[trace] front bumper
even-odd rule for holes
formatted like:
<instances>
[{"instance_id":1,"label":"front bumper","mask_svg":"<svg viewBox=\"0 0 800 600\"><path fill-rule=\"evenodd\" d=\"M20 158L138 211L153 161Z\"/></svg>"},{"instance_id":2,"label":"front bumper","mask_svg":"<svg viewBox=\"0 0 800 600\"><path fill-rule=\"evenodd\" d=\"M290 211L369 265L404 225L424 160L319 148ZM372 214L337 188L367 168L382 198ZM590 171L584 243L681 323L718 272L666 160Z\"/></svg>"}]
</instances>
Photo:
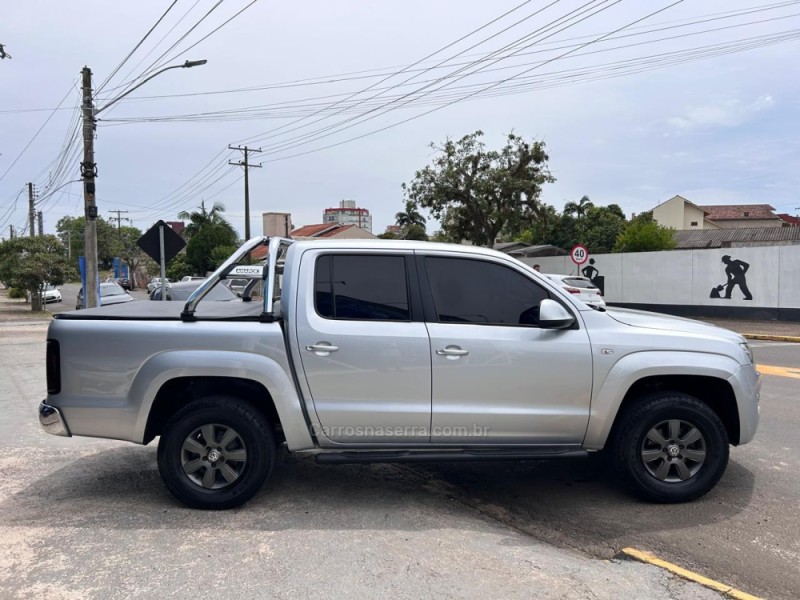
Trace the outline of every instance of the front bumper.
<instances>
[{"instance_id":1,"label":"front bumper","mask_svg":"<svg viewBox=\"0 0 800 600\"><path fill-rule=\"evenodd\" d=\"M71 437L71 434L59 410L56 408L41 401L39 408L39 419L42 429L47 433L54 435L66 437Z\"/></svg>"}]
</instances>

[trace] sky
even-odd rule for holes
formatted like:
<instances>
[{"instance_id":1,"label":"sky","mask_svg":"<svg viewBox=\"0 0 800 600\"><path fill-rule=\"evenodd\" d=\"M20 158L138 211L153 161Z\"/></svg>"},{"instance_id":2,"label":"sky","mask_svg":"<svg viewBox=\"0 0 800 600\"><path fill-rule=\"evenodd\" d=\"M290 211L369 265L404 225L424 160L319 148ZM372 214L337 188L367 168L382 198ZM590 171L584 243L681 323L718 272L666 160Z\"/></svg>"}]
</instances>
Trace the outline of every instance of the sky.
<instances>
[{"instance_id":1,"label":"sky","mask_svg":"<svg viewBox=\"0 0 800 600\"><path fill-rule=\"evenodd\" d=\"M430 145L482 129L487 146L500 149L508 132L545 142L555 183L544 186L541 200L560 208L586 194L598 205L618 203L628 215L645 211L678 193L697 204L765 203L794 215L800 206L800 1L548 0L436 0L311 0L291 3L259 0L145 0L134 2L28 0L4 4L0 40L10 58L0 60L0 236L8 237L10 224L21 232L26 223L28 181L36 183L46 233L53 233L59 218L84 214L79 174L82 143L77 125L81 67L92 68L98 123L95 140L98 211L107 218L117 209L141 230L206 202L221 201L232 224L244 235L243 169L227 164L242 157L227 146L246 144L262 151L251 156L263 166L250 171L251 233L260 235L262 211L291 212L295 226L322 222L322 210L350 198L373 213L373 233L381 233L403 206L402 185L436 156ZM163 72L104 111L105 106L159 68L201 58L207 65Z\"/></svg>"}]
</instances>

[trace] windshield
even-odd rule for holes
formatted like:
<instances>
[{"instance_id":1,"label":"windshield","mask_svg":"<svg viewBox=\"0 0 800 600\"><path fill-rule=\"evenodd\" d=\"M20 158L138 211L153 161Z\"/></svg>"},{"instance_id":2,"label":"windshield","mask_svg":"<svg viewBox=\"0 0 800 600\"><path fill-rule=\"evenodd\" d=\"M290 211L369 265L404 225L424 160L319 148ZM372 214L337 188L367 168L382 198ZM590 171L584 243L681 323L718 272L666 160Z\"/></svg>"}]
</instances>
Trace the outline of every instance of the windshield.
<instances>
[{"instance_id":1,"label":"windshield","mask_svg":"<svg viewBox=\"0 0 800 600\"><path fill-rule=\"evenodd\" d=\"M126 293L122 287L115 283L105 283L100 285L100 296L104 297L120 295L124 295Z\"/></svg>"}]
</instances>

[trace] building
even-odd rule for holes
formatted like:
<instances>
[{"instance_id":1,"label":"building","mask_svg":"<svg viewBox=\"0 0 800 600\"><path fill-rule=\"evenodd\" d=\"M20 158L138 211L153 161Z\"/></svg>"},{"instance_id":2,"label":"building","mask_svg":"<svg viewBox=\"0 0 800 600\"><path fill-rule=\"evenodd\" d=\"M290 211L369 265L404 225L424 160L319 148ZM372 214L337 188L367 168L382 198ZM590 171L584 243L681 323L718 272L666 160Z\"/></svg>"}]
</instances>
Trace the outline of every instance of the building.
<instances>
[{"instance_id":1,"label":"building","mask_svg":"<svg viewBox=\"0 0 800 600\"><path fill-rule=\"evenodd\" d=\"M706 212L706 218L723 229L770 227L784 227L784 221L774 213L775 209L767 204L747 204L745 205L704 205L699 207Z\"/></svg>"},{"instance_id":2,"label":"building","mask_svg":"<svg viewBox=\"0 0 800 600\"><path fill-rule=\"evenodd\" d=\"M376 239L376 236L370 232L353 224L327 223L322 224L306 225L291 232L291 238L298 240L319 238L352 239Z\"/></svg>"},{"instance_id":3,"label":"building","mask_svg":"<svg viewBox=\"0 0 800 600\"><path fill-rule=\"evenodd\" d=\"M355 200L341 200L338 208L330 208L324 209L322 221L329 224L333 223L337 223L345 225L353 225L372 233L372 217L367 209L357 207Z\"/></svg>"},{"instance_id":4,"label":"building","mask_svg":"<svg viewBox=\"0 0 800 600\"><path fill-rule=\"evenodd\" d=\"M680 195L676 195L652 209L653 218L661 225L679 230L691 230L716 229L720 227L710 220L706 211L701 207L693 203Z\"/></svg>"},{"instance_id":5,"label":"building","mask_svg":"<svg viewBox=\"0 0 800 600\"><path fill-rule=\"evenodd\" d=\"M398 225L388 225L386 228L385 233L387 234L391 234L395 235L399 237L402 233L402 227Z\"/></svg>"},{"instance_id":6,"label":"building","mask_svg":"<svg viewBox=\"0 0 800 600\"><path fill-rule=\"evenodd\" d=\"M800 244L800 227L754 227L750 228L736 227L729 229L722 229L699 231L684 230L675 232L676 250L719 248L735 248L755 246L769 246L792 245Z\"/></svg>"},{"instance_id":7,"label":"building","mask_svg":"<svg viewBox=\"0 0 800 600\"><path fill-rule=\"evenodd\" d=\"M790 215L786 213L781 213L777 216L784 222L784 226L795 227L800 227L800 217Z\"/></svg>"},{"instance_id":8,"label":"building","mask_svg":"<svg viewBox=\"0 0 800 600\"><path fill-rule=\"evenodd\" d=\"M185 224L183 221L169 221L165 223L176 233L182 237L184 236Z\"/></svg>"},{"instance_id":9,"label":"building","mask_svg":"<svg viewBox=\"0 0 800 600\"><path fill-rule=\"evenodd\" d=\"M785 226L785 220L775 214L773 206L766 204L726 205L696 205L679 194L655 207L652 211L654 219L661 225L674 228L679 231L688 230L727 229L744 228L777 227Z\"/></svg>"},{"instance_id":10,"label":"building","mask_svg":"<svg viewBox=\"0 0 800 600\"><path fill-rule=\"evenodd\" d=\"M263 235L270 237L289 237L293 228L291 217L291 213L275 212L267 212L262 213Z\"/></svg>"}]
</instances>

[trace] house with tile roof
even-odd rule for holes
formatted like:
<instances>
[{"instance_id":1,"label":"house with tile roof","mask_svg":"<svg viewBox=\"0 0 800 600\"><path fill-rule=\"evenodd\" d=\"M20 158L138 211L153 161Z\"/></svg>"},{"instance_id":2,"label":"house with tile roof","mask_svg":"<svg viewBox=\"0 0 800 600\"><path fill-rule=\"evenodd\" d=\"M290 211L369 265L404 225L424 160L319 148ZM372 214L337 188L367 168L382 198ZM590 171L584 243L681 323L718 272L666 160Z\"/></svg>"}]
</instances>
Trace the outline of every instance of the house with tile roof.
<instances>
[{"instance_id":1,"label":"house with tile roof","mask_svg":"<svg viewBox=\"0 0 800 600\"><path fill-rule=\"evenodd\" d=\"M661 225L679 230L691 230L714 229L720 228L707 215L705 210L682 196L676 195L652 209L653 218Z\"/></svg>"},{"instance_id":2,"label":"house with tile roof","mask_svg":"<svg viewBox=\"0 0 800 600\"><path fill-rule=\"evenodd\" d=\"M351 224L329 223L322 223L303 226L290 232L290 237L295 240L332 239L375 239L378 237L368 231ZM265 258L268 250L266 246L262 246L251 253L252 260L259 260Z\"/></svg>"},{"instance_id":3,"label":"house with tile roof","mask_svg":"<svg viewBox=\"0 0 800 600\"><path fill-rule=\"evenodd\" d=\"M698 205L679 195L677 195L655 207L652 211L654 219L661 225L674 228L679 231L693 230L749 228L772 227L781 227L786 224L775 212L774 208L767 204L709 205Z\"/></svg>"},{"instance_id":4,"label":"house with tile roof","mask_svg":"<svg viewBox=\"0 0 800 600\"><path fill-rule=\"evenodd\" d=\"M775 208L768 204L745 204L741 205L703 205L699 207L705 211L707 219L723 229L769 227L783 227L784 221L774 212Z\"/></svg>"}]
</instances>

